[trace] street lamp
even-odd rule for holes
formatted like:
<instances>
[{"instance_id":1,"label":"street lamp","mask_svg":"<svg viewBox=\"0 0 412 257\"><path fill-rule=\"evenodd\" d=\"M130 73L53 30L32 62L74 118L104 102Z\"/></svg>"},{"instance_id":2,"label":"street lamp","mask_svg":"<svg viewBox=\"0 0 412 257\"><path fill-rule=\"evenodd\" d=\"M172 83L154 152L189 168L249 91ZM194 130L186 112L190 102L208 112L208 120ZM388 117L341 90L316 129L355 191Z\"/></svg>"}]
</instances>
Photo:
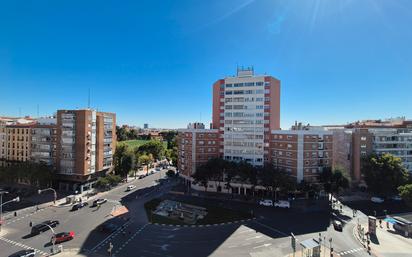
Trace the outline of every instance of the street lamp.
<instances>
[{"instance_id":1,"label":"street lamp","mask_svg":"<svg viewBox=\"0 0 412 257\"><path fill-rule=\"evenodd\" d=\"M55 248L56 236L55 232L51 226L47 224L43 224L50 228L51 231L53 235L52 236L52 243L53 247L52 249L53 253L55 252Z\"/></svg>"},{"instance_id":2,"label":"street lamp","mask_svg":"<svg viewBox=\"0 0 412 257\"><path fill-rule=\"evenodd\" d=\"M39 194L43 193L41 192L50 191L48 190L53 191L54 195L54 200L53 202L55 205L57 197L57 193L56 190L55 190L52 188L47 188L45 189L40 189L38 190L38 194Z\"/></svg>"},{"instance_id":3,"label":"street lamp","mask_svg":"<svg viewBox=\"0 0 412 257\"><path fill-rule=\"evenodd\" d=\"M21 198L17 197L11 200L4 203L3 202L3 194L7 194L9 192L5 191L0 191L0 232L3 225L2 212L3 205L6 205L8 203L14 202L18 202L21 200L19 199Z\"/></svg>"}]
</instances>

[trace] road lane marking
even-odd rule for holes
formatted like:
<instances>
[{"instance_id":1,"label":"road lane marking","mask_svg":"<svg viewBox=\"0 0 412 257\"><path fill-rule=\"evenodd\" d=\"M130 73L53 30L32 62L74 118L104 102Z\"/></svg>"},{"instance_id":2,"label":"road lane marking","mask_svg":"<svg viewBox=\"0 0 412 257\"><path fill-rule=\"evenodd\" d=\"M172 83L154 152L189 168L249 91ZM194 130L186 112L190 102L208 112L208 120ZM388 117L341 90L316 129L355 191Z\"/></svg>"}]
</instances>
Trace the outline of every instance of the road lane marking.
<instances>
[{"instance_id":1,"label":"road lane marking","mask_svg":"<svg viewBox=\"0 0 412 257\"><path fill-rule=\"evenodd\" d=\"M22 248L29 249L33 249L33 250L41 255L45 255L46 257L47 253L41 250L28 246L12 240L5 238L1 236L0 235L0 240L1 240L5 242Z\"/></svg>"},{"instance_id":2,"label":"road lane marking","mask_svg":"<svg viewBox=\"0 0 412 257\"><path fill-rule=\"evenodd\" d=\"M111 238L116 235L125 228L133 221L131 220L129 220L116 230L108 236L98 244L89 251L94 252L98 249L106 242Z\"/></svg>"},{"instance_id":3,"label":"road lane marking","mask_svg":"<svg viewBox=\"0 0 412 257\"><path fill-rule=\"evenodd\" d=\"M113 255L113 257L114 257L125 247L129 244L131 240L145 228L148 224L148 223L144 225L135 232L131 237L131 238L122 244L116 251Z\"/></svg>"},{"instance_id":4,"label":"road lane marking","mask_svg":"<svg viewBox=\"0 0 412 257\"><path fill-rule=\"evenodd\" d=\"M257 248L267 247L273 244L270 243L267 243L265 244L253 247L253 249L259 249Z\"/></svg>"}]
</instances>

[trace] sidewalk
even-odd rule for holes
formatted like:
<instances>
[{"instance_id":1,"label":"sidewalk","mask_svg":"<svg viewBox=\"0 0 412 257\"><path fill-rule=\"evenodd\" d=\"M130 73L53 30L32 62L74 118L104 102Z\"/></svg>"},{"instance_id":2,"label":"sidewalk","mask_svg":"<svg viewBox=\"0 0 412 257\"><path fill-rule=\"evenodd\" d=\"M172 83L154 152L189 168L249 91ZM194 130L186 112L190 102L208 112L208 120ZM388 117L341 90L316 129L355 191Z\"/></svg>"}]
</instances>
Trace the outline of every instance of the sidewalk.
<instances>
[{"instance_id":1,"label":"sidewalk","mask_svg":"<svg viewBox=\"0 0 412 257\"><path fill-rule=\"evenodd\" d=\"M372 254L379 257L387 256L398 255L410 256L412 249L412 238L407 238L397 233L393 228L391 224L389 224L389 230L386 226L386 222L382 222L382 228L377 225L376 232L376 239L372 238L370 244ZM356 230L356 226L354 232L356 238L362 243L362 242L358 236ZM367 230L367 223L360 224Z\"/></svg>"}]
</instances>

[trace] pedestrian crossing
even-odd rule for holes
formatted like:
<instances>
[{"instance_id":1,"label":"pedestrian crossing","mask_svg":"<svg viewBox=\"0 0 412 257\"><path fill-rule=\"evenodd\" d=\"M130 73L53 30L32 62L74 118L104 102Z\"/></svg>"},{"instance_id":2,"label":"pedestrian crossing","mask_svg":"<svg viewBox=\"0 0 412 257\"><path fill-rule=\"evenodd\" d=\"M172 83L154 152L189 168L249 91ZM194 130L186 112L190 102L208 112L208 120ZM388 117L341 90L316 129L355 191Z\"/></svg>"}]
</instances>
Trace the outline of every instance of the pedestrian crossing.
<instances>
[{"instance_id":1,"label":"pedestrian crossing","mask_svg":"<svg viewBox=\"0 0 412 257\"><path fill-rule=\"evenodd\" d=\"M362 247L354 249L353 249L339 252L340 257L341 256L357 252L364 250L364 248L360 248Z\"/></svg>"},{"instance_id":2,"label":"pedestrian crossing","mask_svg":"<svg viewBox=\"0 0 412 257\"><path fill-rule=\"evenodd\" d=\"M45 256L49 255L45 252L34 248L23 244L0 236L0 240L1 240L7 243L23 248L29 250L27 249L32 249L37 253L40 255Z\"/></svg>"}]
</instances>

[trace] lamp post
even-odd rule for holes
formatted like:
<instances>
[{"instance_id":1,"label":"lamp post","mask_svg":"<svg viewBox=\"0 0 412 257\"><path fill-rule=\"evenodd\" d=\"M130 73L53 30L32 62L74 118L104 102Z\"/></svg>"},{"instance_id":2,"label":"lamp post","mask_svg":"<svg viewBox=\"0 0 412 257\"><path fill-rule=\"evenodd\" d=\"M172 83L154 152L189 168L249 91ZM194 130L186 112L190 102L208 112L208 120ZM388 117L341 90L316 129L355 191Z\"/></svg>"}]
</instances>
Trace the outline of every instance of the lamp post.
<instances>
[{"instance_id":1,"label":"lamp post","mask_svg":"<svg viewBox=\"0 0 412 257\"><path fill-rule=\"evenodd\" d=\"M52 246L53 244L52 250L54 254L55 251L55 247L56 237L55 239L56 235L53 229L50 225L46 224L43 224L49 227L52 233Z\"/></svg>"},{"instance_id":2,"label":"lamp post","mask_svg":"<svg viewBox=\"0 0 412 257\"><path fill-rule=\"evenodd\" d=\"M18 202L21 200L19 199L21 198L17 197L11 200L4 203L3 202L3 194L7 194L9 192L5 191L0 191L0 233L3 225L2 212L3 205L5 205L12 202Z\"/></svg>"},{"instance_id":3,"label":"lamp post","mask_svg":"<svg viewBox=\"0 0 412 257\"><path fill-rule=\"evenodd\" d=\"M39 188L38 193L39 194L43 193L41 192L50 191L48 190L53 191L54 195L54 199L53 203L55 204L57 199L57 193L55 189L51 188L45 188L47 189L42 189L40 190Z\"/></svg>"}]
</instances>

